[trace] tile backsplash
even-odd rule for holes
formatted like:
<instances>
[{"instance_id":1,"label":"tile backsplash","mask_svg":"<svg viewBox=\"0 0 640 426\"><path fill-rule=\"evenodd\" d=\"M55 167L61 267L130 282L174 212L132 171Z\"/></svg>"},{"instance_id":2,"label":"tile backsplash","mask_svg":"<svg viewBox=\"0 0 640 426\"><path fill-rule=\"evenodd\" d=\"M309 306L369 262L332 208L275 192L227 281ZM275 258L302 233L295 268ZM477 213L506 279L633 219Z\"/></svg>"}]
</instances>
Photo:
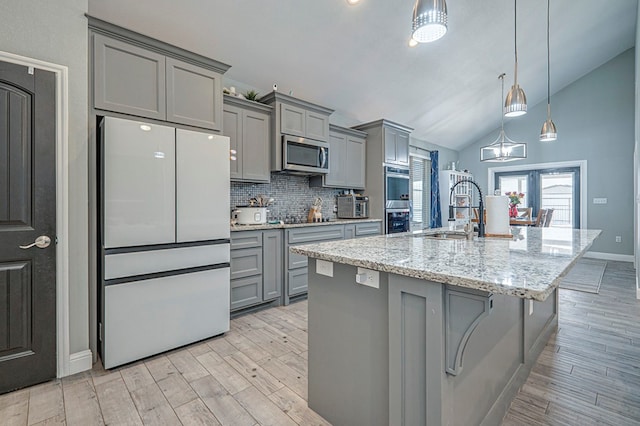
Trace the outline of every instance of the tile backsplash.
<instances>
[{"instance_id":1,"label":"tile backsplash","mask_svg":"<svg viewBox=\"0 0 640 426\"><path fill-rule=\"evenodd\" d=\"M336 219L333 210L337 195L341 190L326 188L309 188L309 176L300 176L277 173L271 173L271 182L267 184L255 183L231 182L230 191L230 206L247 205L250 198L260 195L275 198L275 203L269 207L268 220L284 220L288 217L297 219L304 222L311 207L316 197L321 197L323 201L321 210L323 218Z\"/></svg>"}]
</instances>

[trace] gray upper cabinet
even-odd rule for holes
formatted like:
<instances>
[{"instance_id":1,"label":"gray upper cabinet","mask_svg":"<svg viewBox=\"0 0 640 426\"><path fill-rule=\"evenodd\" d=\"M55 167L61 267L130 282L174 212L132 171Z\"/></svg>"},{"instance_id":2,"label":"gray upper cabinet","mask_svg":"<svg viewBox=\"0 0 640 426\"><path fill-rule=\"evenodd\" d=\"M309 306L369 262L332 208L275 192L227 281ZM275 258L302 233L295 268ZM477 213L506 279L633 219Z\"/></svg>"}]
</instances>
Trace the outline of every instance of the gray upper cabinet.
<instances>
[{"instance_id":1,"label":"gray upper cabinet","mask_svg":"<svg viewBox=\"0 0 640 426\"><path fill-rule=\"evenodd\" d=\"M261 98L260 102L273 106L273 112L271 120L271 135L270 166L272 171L282 171L282 135L290 135L322 141L329 141L329 117L333 110L328 108L273 91ZM329 156L331 161L331 149Z\"/></svg>"},{"instance_id":2,"label":"gray upper cabinet","mask_svg":"<svg viewBox=\"0 0 640 426\"><path fill-rule=\"evenodd\" d=\"M305 109L290 105L282 104L280 106L281 116L280 123L281 129L281 133L297 136L304 137L306 136L306 126Z\"/></svg>"},{"instance_id":3,"label":"gray upper cabinet","mask_svg":"<svg viewBox=\"0 0 640 426\"><path fill-rule=\"evenodd\" d=\"M202 56L100 20L89 16L89 27L91 31L93 52L93 106L97 109L144 117L208 129L220 132L222 128L222 99L221 80L229 65Z\"/></svg>"},{"instance_id":4,"label":"gray upper cabinet","mask_svg":"<svg viewBox=\"0 0 640 426\"><path fill-rule=\"evenodd\" d=\"M356 189L365 189L366 141L366 133L359 131L334 125L330 125L329 142L329 158L330 172L325 175L319 176L312 176L310 179L310 186L319 186L335 188Z\"/></svg>"},{"instance_id":5,"label":"gray upper cabinet","mask_svg":"<svg viewBox=\"0 0 640 426\"><path fill-rule=\"evenodd\" d=\"M385 163L407 166L409 165L409 133L392 127L384 127L384 143Z\"/></svg>"},{"instance_id":6,"label":"gray upper cabinet","mask_svg":"<svg viewBox=\"0 0 640 426\"><path fill-rule=\"evenodd\" d=\"M222 130L222 97L221 84L222 74L171 58L166 58L167 121L200 127L216 130Z\"/></svg>"},{"instance_id":7,"label":"gray upper cabinet","mask_svg":"<svg viewBox=\"0 0 640 426\"><path fill-rule=\"evenodd\" d=\"M95 108L114 111L157 119L164 120L166 116L165 87L165 56L96 33L94 37L94 102Z\"/></svg>"},{"instance_id":8,"label":"gray upper cabinet","mask_svg":"<svg viewBox=\"0 0 640 426\"><path fill-rule=\"evenodd\" d=\"M236 181L259 182L270 182L270 174L269 154L270 146L270 125L271 107L254 102L241 99L231 96L225 95L223 110L223 134L230 137L230 149L235 149L237 161L231 161L231 180Z\"/></svg>"}]
</instances>

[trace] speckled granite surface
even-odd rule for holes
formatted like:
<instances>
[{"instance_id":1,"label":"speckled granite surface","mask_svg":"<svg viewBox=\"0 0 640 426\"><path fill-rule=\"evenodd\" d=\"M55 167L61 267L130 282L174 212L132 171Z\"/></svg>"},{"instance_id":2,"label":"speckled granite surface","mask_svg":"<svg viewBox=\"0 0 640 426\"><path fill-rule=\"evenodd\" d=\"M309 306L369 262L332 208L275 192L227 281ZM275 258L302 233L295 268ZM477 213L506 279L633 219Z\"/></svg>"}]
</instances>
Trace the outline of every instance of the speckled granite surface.
<instances>
[{"instance_id":1,"label":"speckled granite surface","mask_svg":"<svg viewBox=\"0 0 640 426\"><path fill-rule=\"evenodd\" d=\"M231 232L238 231L263 230L268 229L281 229L296 228L312 226L340 225L354 223L381 222L381 219L338 219L336 220L332 220L328 222L312 223L283 224L246 225L231 225Z\"/></svg>"},{"instance_id":2,"label":"speckled granite surface","mask_svg":"<svg viewBox=\"0 0 640 426\"><path fill-rule=\"evenodd\" d=\"M422 233L413 234L409 233L377 236L360 239L338 241L291 247L291 252L333 262L362 267L385 272L523 298L544 301L559 284L561 279L600 234L601 230L583 230L552 228L521 227L519 236L512 239L486 238L471 240L436 240L424 237Z\"/></svg>"}]
</instances>

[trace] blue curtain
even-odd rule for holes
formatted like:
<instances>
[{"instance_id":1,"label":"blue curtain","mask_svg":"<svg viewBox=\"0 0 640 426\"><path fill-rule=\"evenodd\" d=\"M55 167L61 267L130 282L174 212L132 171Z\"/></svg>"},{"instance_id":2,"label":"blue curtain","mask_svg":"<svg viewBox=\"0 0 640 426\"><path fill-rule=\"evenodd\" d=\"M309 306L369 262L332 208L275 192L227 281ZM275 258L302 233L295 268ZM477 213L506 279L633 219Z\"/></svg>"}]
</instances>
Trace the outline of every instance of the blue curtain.
<instances>
[{"instance_id":1,"label":"blue curtain","mask_svg":"<svg viewBox=\"0 0 640 426\"><path fill-rule=\"evenodd\" d=\"M430 228L438 228L442 227L439 183L438 162L438 151L431 151L431 201Z\"/></svg>"}]
</instances>

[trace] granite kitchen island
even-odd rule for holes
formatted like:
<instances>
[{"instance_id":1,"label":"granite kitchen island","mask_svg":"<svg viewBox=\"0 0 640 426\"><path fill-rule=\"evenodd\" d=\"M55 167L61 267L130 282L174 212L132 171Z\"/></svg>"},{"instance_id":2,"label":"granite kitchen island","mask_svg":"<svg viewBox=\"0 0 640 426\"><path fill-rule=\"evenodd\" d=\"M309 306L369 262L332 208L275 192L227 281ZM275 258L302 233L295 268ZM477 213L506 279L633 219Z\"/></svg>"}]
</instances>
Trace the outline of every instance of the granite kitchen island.
<instances>
[{"instance_id":1,"label":"granite kitchen island","mask_svg":"<svg viewBox=\"0 0 640 426\"><path fill-rule=\"evenodd\" d=\"M558 287L560 280L591 245L601 231L548 228L524 228L514 239L477 239L433 238L432 232L397 234L293 247L290 252L309 256L309 324L308 399L310 407L335 425L459 425L498 424L551 334L557 329Z\"/></svg>"}]
</instances>

